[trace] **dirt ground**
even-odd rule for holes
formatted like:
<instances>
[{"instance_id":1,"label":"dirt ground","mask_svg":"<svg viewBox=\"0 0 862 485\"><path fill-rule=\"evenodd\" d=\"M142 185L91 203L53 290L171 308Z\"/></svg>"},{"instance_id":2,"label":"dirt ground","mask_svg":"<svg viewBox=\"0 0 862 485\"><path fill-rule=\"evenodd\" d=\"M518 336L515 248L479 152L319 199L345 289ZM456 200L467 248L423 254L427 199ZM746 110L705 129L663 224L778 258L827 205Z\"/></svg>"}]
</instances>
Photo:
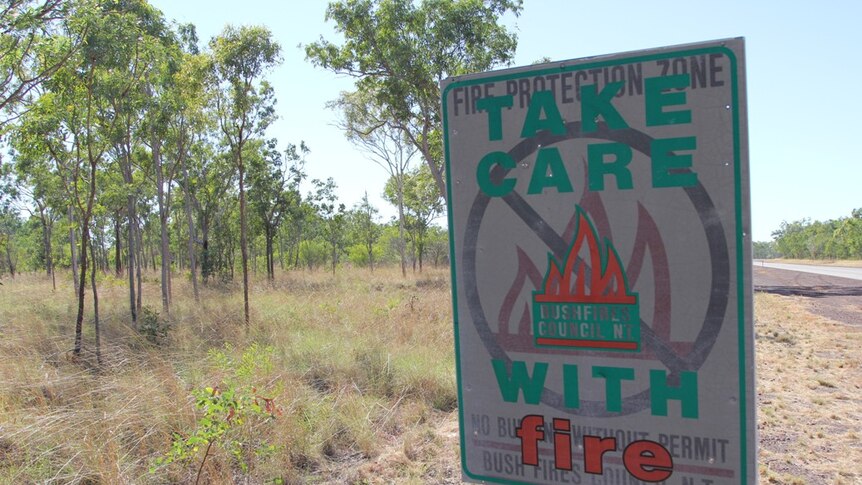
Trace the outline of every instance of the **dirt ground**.
<instances>
[{"instance_id":1,"label":"dirt ground","mask_svg":"<svg viewBox=\"0 0 862 485\"><path fill-rule=\"evenodd\" d=\"M862 343L862 281L775 269L754 267L758 405L759 465L761 482L780 484L862 484L862 354L858 351Z\"/></svg>"},{"instance_id":2,"label":"dirt ground","mask_svg":"<svg viewBox=\"0 0 862 485\"><path fill-rule=\"evenodd\" d=\"M862 281L844 278L760 267L755 265L753 273L755 292L761 292L775 294L783 296L801 296L812 313L849 325L862 326Z\"/></svg>"}]
</instances>

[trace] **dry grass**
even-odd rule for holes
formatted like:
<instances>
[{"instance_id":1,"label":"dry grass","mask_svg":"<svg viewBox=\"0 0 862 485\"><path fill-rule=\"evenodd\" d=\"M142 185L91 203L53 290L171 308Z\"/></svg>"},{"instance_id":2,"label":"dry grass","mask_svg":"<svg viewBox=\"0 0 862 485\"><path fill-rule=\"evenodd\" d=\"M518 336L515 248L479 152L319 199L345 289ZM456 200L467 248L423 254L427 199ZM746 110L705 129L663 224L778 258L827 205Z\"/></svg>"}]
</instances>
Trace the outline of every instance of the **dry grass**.
<instances>
[{"instance_id":1,"label":"dry grass","mask_svg":"<svg viewBox=\"0 0 862 485\"><path fill-rule=\"evenodd\" d=\"M260 281L252 290L253 324L247 329L242 324L241 293L232 288L208 288L196 305L187 284L175 277L172 315L167 319L173 327L166 342L154 346L127 325L126 291L122 282L105 276L100 292L105 364L94 364L91 321L87 319L86 352L80 357L72 356L74 301L70 287L54 293L41 275L24 275L0 287L0 432L0 483L172 483L193 481L203 452L188 461L150 469L170 448L174 432L187 437L195 428L197 418L191 390L232 384L274 399L283 412L278 418L237 426L249 472L242 473L237 460L215 447L202 474L205 483L233 483L244 475L253 483L344 482L410 481L440 481L439 456L453 452L442 449L441 422L449 423L457 401L447 271L432 271L405 279L393 271L366 272L353 270L335 275L299 272L282 275L273 286ZM240 379L234 369L207 355L214 348L237 361L252 343L267 349L273 365L264 371ZM160 307L157 283L145 284L145 301ZM251 443L275 445L276 453L257 455ZM387 471L382 475L375 462Z\"/></svg>"},{"instance_id":2,"label":"dry grass","mask_svg":"<svg viewBox=\"0 0 862 485\"><path fill-rule=\"evenodd\" d=\"M862 357L858 351L862 344L862 327L844 325L807 313L804 301L798 297L785 297L759 293L756 297L758 408L760 451L760 477L766 483L837 484L859 484L862 480Z\"/></svg>"},{"instance_id":3,"label":"dry grass","mask_svg":"<svg viewBox=\"0 0 862 485\"><path fill-rule=\"evenodd\" d=\"M81 358L71 355L74 306L70 287L54 293L42 275L25 275L0 287L0 467L0 483L187 483L194 480L203 452L191 460L149 470L170 447L174 432L187 437L200 417L193 403L192 390L219 385L255 386L258 393L273 397L284 413L274 419L244 423L237 436L244 442L249 471L243 474L236 459L217 447L203 469L203 483L459 483L456 395L448 273L441 270L402 279L398 272L347 270L335 274L298 272L280 275L274 286L259 280L252 290L253 324L247 330L242 324L241 293L234 287L207 288L196 305L183 278L175 277L172 328L167 341L155 346L127 326L124 282L106 276L101 284L105 364L96 366L93 358L91 321L87 320L87 351ZM806 312L803 299L757 294L756 315L761 480L766 483L860 484L862 456L862 328L837 324ZM207 354L215 348L236 361L252 344L267 349L273 365L244 378ZM145 301L160 308L157 283L150 279L145 288ZM276 453L255 455L254 443L276 445Z\"/></svg>"}]
</instances>

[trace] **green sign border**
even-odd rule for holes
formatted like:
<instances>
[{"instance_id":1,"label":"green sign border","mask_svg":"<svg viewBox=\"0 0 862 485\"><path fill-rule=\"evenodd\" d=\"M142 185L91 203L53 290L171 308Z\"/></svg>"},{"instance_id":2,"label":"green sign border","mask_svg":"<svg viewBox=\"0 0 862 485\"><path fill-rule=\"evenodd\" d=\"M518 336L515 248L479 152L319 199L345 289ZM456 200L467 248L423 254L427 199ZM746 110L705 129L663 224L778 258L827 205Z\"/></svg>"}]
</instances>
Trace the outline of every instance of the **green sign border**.
<instances>
[{"instance_id":1,"label":"green sign border","mask_svg":"<svg viewBox=\"0 0 862 485\"><path fill-rule=\"evenodd\" d=\"M724 41L719 41L719 45L638 55L553 67L545 67L534 70L526 70L463 80L456 80L447 85L441 94L447 193L447 216L450 238L450 269L452 285L453 320L459 409L459 421L462 471L470 478L504 484L520 484L529 483L502 478L475 475L467 468L465 448L466 438L463 403L457 286L457 255L455 251L455 227L453 222L450 144L449 137L447 95L453 88L571 71L696 55L717 53L727 56L731 65L731 82L733 141L736 241L736 249L738 341L740 442L740 484L746 484L748 479L748 402L746 372L747 367L746 356L746 293L744 259L745 254L742 197L742 181L739 96L739 73L736 55L730 48L724 46ZM574 60L565 62L578 62Z\"/></svg>"}]
</instances>

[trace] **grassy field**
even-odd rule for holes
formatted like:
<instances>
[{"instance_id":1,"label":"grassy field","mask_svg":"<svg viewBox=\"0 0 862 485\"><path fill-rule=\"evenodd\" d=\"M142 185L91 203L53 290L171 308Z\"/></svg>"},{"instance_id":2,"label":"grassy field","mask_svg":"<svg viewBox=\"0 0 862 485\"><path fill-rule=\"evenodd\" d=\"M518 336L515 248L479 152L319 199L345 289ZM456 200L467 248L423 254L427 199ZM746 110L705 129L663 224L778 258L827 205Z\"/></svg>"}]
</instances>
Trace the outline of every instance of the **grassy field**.
<instances>
[{"instance_id":1,"label":"grassy field","mask_svg":"<svg viewBox=\"0 0 862 485\"><path fill-rule=\"evenodd\" d=\"M159 317L160 325L171 323L167 338L152 343L127 326L126 290L122 282L108 276L101 294L104 366L94 365L91 325L87 325L86 352L80 359L71 355L74 307L71 287L53 293L42 276L23 275L0 286L0 390L0 483L187 483L195 480L205 447L191 442L187 459L156 467L178 435L186 437L205 424L194 394L225 396L229 390L245 404L249 416L234 418L224 433L211 426L215 439L202 472L202 483L231 483L239 478L243 462L252 483L290 483L302 480L339 482L367 480L437 482L457 476L456 450L442 444L457 403L448 283L445 271L432 271L404 280L392 270L367 273L358 270L336 274L299 272L282 276L272 287L261 282L252 289L253 325L243 327L241 291L231 288L207 289L196 305L188 287L176 281L171 318ZM156 281L145 285L145 301L161 307ZM253 411L255 397L261 412Z\"/></svg>"},{"instance_id":2,"label":"grassy field","mask_svg":"<svg viewBox=\"0 0 862 485\"><path fill-rule=\"evenodd\" d=\"M22 275L0 287L0 483L193 483L200 473L201 483L456 483L460 482L453 344L448 272L440 269L404 279L392 269L370 273L353 268L336 274L300 272L281 274L273 286L259 280L252 290L252 326L243 327L241 293L234 287L206 288L198 305L182 278L175 278L171 317L148 312L149 337L128 327L125 283L107 276L102 283L103 365L95 365L91 325L88 321L85 354L72 356L74 301L70 286L53 293L44 275ZM765 483L859 483L862 479L862 414L862 331L810 315L800 299L758 294L756 301L760 452L760 475ZM145 283L145 302L161 311L157 282L151 278ZM208 415L202 410L233 403L238 411L227 420L224 414Z\"/></svg>"},{"instance_id":3,"label":"grassy field","mask_svg":"<svg viewBox=\"0 0 862 485\"><path fill-rule=\"evenodd\" d=\"M760 446L760 475L765 483L812 484L862 484L862 354L858 351L862 345L862 326L842 324L808 313L805 298L758 294L755 303L758 400L758 426Z\"/></svg>"}]
</instances>

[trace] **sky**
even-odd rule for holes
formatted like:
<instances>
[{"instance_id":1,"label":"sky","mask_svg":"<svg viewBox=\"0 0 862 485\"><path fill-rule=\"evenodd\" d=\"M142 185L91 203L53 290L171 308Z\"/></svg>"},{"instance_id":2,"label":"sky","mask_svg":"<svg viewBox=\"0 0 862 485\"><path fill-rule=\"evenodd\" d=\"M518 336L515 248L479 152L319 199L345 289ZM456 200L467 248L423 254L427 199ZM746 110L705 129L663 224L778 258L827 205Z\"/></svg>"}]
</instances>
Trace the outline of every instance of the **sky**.
<instances>
[{"instance_id":1,"label":"sky","mask_svg":"<svg viewBox=\"0 0 862 485\"><path fill-rule=\"evenodd\" d=\"M801 1L636 1L526 0L520 17L506 17L503 22L519 35L515 65L526 65L545 57L555 61L725 38L745 36L749 133L752 229L754 241L767 241L783 221L832 219L849 216L853 208L862 208L862 157L853 144L862 138L856 123L862 112L862 57L857 50L862 44L862 2L825 0L819 2ZM150 0L169 20L194 23L203 44L227 25L266 25L282 47L284 62L266 77L274 86L280 118L267 132L284 146L304 140L311 150L307 165L309 178L334 178L341 201L351 208L366 193L387 221L396 211L380 197L388 174L351 145L335 125L339 115L324 106L342 91L353 90L353 79L316 68L307 61L301 46L323 38L339 42L333 23L324 20L327 1L223 0Z\"/></svg>"}]
</instances>

